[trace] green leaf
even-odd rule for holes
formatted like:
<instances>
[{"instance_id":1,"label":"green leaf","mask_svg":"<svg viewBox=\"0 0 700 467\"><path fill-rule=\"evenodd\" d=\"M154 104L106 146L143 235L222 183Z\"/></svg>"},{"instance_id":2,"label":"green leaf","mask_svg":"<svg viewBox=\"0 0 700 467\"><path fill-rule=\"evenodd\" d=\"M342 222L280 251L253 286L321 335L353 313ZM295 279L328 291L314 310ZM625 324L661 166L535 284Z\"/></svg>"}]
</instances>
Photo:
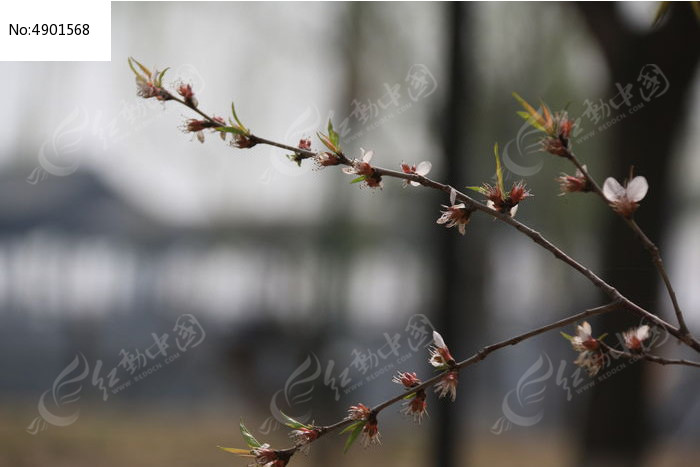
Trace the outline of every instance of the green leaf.
<instances>
[{"instance_id":1,"label":"green leaf","mask_svg":"<svg viewBox=\"0 0 700 467\"><path fill-rule=\"evenodd\" d=\"M599 336L597 340L601 340L601 341L606 337L608 336L608 333L603 333L603 334Z\"/></svg>"},{"instance_id":2,"label":"green leaf","mask_svg":"<svg viewBox=\"0 0 700 467\"><path fill-rule=\"evenodd\" d=\"M302 163L302 159L299 154L295 153L291 154L287 154L286 157L291 161L295 163L300 167L301 167Z\"/></svg>"},{"instance_id":3,"label":"green leaf","mask_svg":"<svg viewBox=\"0 0 700 467\"><path fill-rule=\"evenodd\" d=\"M240 128L243 132L240 134L246 134L250 133L248 129L242 123L238 117L235 110L235 106L233 102L232 101L231 107L233 116Z\"/></svg>"},{"instance_id":4,"label":"green leaf","mask_svg":"<svg viewBox=\"0 0 700 467\"><path fill-rule=\"evenodd\" d=\"M364 425L365 422L363 420L359 420L352 423L339 432L339 435L341 435L356 428L358 424L359 425Z\"/></svg>"},{"instance_id":5,"label":"green leaf","mask_svg":"<svg viewBox=\"0 0 700 467\"><path fill-rule=\"evenodd\" d=\"M525 111L520 110L515 113L525 120L528 121L532 118L531 117L529 113Z\"/></svg>"},{"instance_id":6,"label":"green leaf","mask_svg":"<svg viewBox=\"0 0 700 467\"><path fill-rule=\"evenodd\" d=\"M253 456L248 449L230 448L228 447L216 446L220 449L224 451L243 456L249 457L253 457Z\"/></svg>"},{"instance_id":7,"label":"green leaf","mask_svg":"<svg viewBox=\"0 0 700 467\"><path fill-rule=\"evenodd\" d=\"M351 432L346 441L343 452L346 453L352 445L356 440L359 435L362 431L364 426L364 422L363 421L360 425L356 426L356 428Z\"/></svg>"},{"instance_id":8,"label":"green leaf","mask_svg":"<svg viewBox=\"0 0 700 467\"><path fill-rule=\"evenodd\" d=\"M317 132L317 136L326 147L331 151L336 154L339 152L339 148L331 142L328 136L320 132Z\"/></svg>"},{"instance_id":9,"label":"green leaf","mask_svg":"<svg viewBox=\"0 0 700 467\"><path fill-rule=\"evenodd\" d=\"M129 67L136 76L136 77L141 78L141 76L139 72L135 69L134 64L133 65L134 59L131 57L129 57L128 60Z\"/></svg>"},{"instance_id":10,"label":"green leaf","mask_svg":"<svg viewBox=\"0 0 700 467\"><path fill-rule=\"evenodd\" d=\"M573 339L573 336L570 335L564 332L560 332L561 335L566 339L570 341Z\"/></svg>"},{"instance_id":11,"label":"green leaf","mask_svg":"<svg viewBox=\"0 0 700 467\"><path fill-rule=\"evenodd\" d=\"M245 426L241 420L240 424L240 428L241 434L246 443L249 447L253 448L257 448L261 446L261 445L249 431Z\"/></svg>"},{"instance_id":12,"label":"green leaf","mask_svg":"<svg viewBox=\"0 0 700 467\"><path fill-rule=\"evenodd\" d=\"M332 123L332 121L329 117L328 126L328 136L331 143L337 148L339 147L339 135L336 131L335 133Z\"/></svg>"},{"instance_id":13,"label":"green leaf","mask_svg":"<svg viewBox=\"0 0 700 467\"><path fill-rule=\"evenodd\" d=\"M517 93L513 91L512 96L522 105L526 112L524 113L529 115L529 119L527 119L530 124L538 130L545 131L545 121L538 111L533 107L524 99ZM517 114L524 118L524 116L519 112Z\"/></svg>"},{"instance_id":14,"label":"green leaf","mask_svg":"<svg viewBox=\"0 0 700 467\"><path fill-rule=\"evenodd\" d=\"M354 179L350 182L350 184L354 184L362 182L366 180L366 176L364 175L359 177L358 177Z\"/></svg>"},{"instance_id":15,"label":"green leaf","mask_svg":"<svg viewBox=\"0 0 700 467\"><path fill-rule=\"evenodd\" d=\"M217 131L223 132L232 133L240 135L246 135L245 131L239 128L235 127L222 126L220 127L215 127L213 128Z\"/></svg>"},{"instance_id":16,"label":"green leaf","mask_svg":"<svg viewBox=\"0 0 700 467\"><path fill-rule=\"evenodd\" d=\"M545 131L545 128L532 117L528 112L522 111L516 111L516 113L529 123L532 126L538 130L543 131Z\"/></svg>"},{"instance_id":17,"label":"green leaf","mask_svg":"<svg viewBox=\"0 0 700 467\"><path fill-rule=\"evenodd\" d=\"M503 173L500 159L498 151L498 143L495 143L494 148L494 154L496 161L496 173L498 186L500 190L502 197L505 197L505 191L504 186Z\"/></svg>"},{"instance_id":18,"label":"green leaf","mask_svg":"<svg viewBox=\"0 0 700 467\"><path fill-rule=\"evenodd\" d=\"M538 113L531 105L516 92L511 93L515 99L521 104L530 115L530 116L535 117Z\"/></svg>"},{"instance_id":19,"label":"green leaf","mask_svg":"<svg viewBox=\"0 0 700 467\"><path fill-rule=\"evenodd\" d=\"M169 66L159 73L159 74L156 80L155 85L159 87L162 87L162 80L165 74L170 68Z\"/></svg>"},{"instance_id":20,"label":"green leaf","mask_svg":"<svg viewBox=\"0 0 700 467\"><path fill-rule=\"evenodd\" d=\"M305 428L310 429L310 427L299 422L280 411L280 415L281 414L285 421L285 425L293 429Z\"/></svg>"},{"instance_id":21,"label":"green leaf","mask_svg":"<svg viewBox=\"0 0 700 467\"><path fill-rule=\"evenodd\" d=\"M482 194L484 194L484 190L482 186L465 186L465 188L470 190L478 192Z\"/></svg>"},{"instance_id":22,"label":"green leaf","mask_svg":"<svg viewBox=\"0 0 700 467\"><path fill-rule=\"evenodd\" d=\"M150 78L152 74L151 71L135 59L133 57L129 57L129 63L130 67L135 74L139 77L141 77L140 73L138 73L132 63L136 63L136 64L144 74L145 74L146 78Z\"/></svg>"}]
</instances>

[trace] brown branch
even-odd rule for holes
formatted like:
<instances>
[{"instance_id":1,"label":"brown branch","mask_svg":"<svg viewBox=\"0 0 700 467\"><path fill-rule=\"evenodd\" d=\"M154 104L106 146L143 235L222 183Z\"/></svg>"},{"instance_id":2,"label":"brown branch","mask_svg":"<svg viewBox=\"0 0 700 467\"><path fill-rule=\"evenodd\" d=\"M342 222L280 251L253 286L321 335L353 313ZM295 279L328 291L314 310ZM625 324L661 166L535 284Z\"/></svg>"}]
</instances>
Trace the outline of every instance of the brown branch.
<instances>
[{"instance_id":1,"label":"brown branch","mask_svg":"<svg viewBox=\"0 0 700 467\"><path fill-rule=\"evenodd\" d=\"M474 354L407 391L402 392L391 398L374 406L371 411L375 416L385 409L422 390L428 389L436 384L450 371L460 371L485 359L492 353L503 348L515 345L521 342L551 330L560 328L584 319L588 317L613 311L623 307L623 303L615 301L602 306L586 310L582 312L488 346L483 347ZM700 367L700 362L685 360L668 359L648 354L634 354L614 349L603 342L599 341L603 347L615 355L631 359L642 359L662 365L679 365ZM319 427L315 427L319 434L317 439L326 434L331 433L358 421L347 417L330 425ZM294 446L280 451L286 454L293 454L302 446Z\"/></svg>"},{"instance_id":2,"label":"brown branch","mask_svg":"<svg viewBox=\"0 0 700 467\"><path fill-rule=\"evenodd\" d=\"M634 361L635 360L642 359L662 365L679 365L696 367L700 368L700 362L693 361L682 359L668 359L643 352L639 353L634 353L618 350L601 341L598 341L606 350L617 357L623 357Z\"/></svg>"},{"instance_id":3,"label":"brown branch","mask_svg":"<svg viewBox=\"0 0 700 467\"><path fill-rule=\"evenodd\" d=\"M665 269L659 248L648 237L634 219L620 214L621 217L637 236L644 247L649 253L656 268L663 281L668 294L671 300L677 320L679 324L679 332L690 340L697 342L690 334L674 290L668 275ZM584 176L587 181L593 190L607 205L609 203L600 187L571 150L568 150L564 157L570 160Z\"/></svg>"},{"instance_id":4,"label":"brown branch","mask_svg":"<svg viewBox=\"0 0 700 467\"><path fill-rule=\"evenodd\" d=\"M612 302L606 305L586 310L582 312L532 330L491 345L485 346L468 358L457 363L445 370L416 386L374 406L371 411L375 416L383 410L422 390L428 389L438 383L449 371L460 371L485 359L489 354L506 347L511 346L551 330L560 328L588 317L613 311L622 307L620 302ZM315 427L319 434L317 439L324 435L335 431L357 421L346 417L338 422L325 426ZM294 446L278 451L287 454L294 453L302 446Z\"/></svg>"},{"instance_id":5,"label":"brown branch","mask_svg":"<svg viewBox=\"0 0 700 467\"><path fill-rule=\"evenodd\" d=\"M472 356L458 363L453 362L443 371L420 384L377 405L370 410L370 417L376 417L378 413L411 395L435 385L449 372L461 370L483 360L492 353L503 348L514 345L548 331L562 327L590 316L609 312L623 308L659 326L690 347L700 352L700 345L688 332L657 248L632 219L625 219L649 250L674 304L680 327L679 329L631 301L593 272L569 256L545 238L542 234L514 219L509 215L497 211L446 184L441 183L420 175L396 171L379 167L372 167L374 177L389 177L416 182L423 186L452 194L470 210L478 210L509 225L522 233L560 260L574 269L610 297L611 303L579 313L497 343L483 347ZM299 160L317 157L316 152L288 145L254 135L248 132L245 136L252 144L263 144L290 151L298 156ZM643 353L638 355L613 349L602 343L611 353L628 358L641 358L661 365L682 365L700 367L700 363L686 360L671 360ZM325 435L336 431L357 421L347 417L333 424L320 427L314 427L318 434L314 441ZM222 123L214 119L195 106L167 92L166 100L173 100L191 109L217 127ZM568 157L584 175L595 192L605 200L602 190L571 152ZM296 445L289 448L277 451L279 458L289 460L302 446ZM353 162L341 152L336 152L340 165L352 166Z\"/></svg>"},{"instance_id":6,"label":"brown branch","mask_svg":"<svg viewBox=\"0 0 700 467\"><path fill-rule=\"evenodd\" d=\"M624 296L614 287L603 280L589 269L579 263L549 241L540 233L516 220L509 215L501 213L477 201L449 185L438 182L424 176L396 171L379 167L373 166L374 173L378 176L383 176L412 181L416 182L423 186L439 190L449 194L453 191L456 193L456 199L464 203L471 209L480 211L510 225L533 240L537 244L549 251L557 258L570 266L584 276L595 286L603 291L612 301L622 303L627 310L663 328L675 337L696 351L700 352L700 343L686 332L682 332L668 322L641 307ZM257 144L263 144L291 151L298 155L302 159L312 158L319 155L313 151L298 148L248 133L247 138ZM220 125L221 123L215 120L204 112L173 95L169 93L169 98L193 110L210 122ZM570 151L567 156L576 164L600 196L605 198L600 188ZM340 164L348 166L352 165L352 161L342 153L337 153Z\"/></svg>"}]
</instances>

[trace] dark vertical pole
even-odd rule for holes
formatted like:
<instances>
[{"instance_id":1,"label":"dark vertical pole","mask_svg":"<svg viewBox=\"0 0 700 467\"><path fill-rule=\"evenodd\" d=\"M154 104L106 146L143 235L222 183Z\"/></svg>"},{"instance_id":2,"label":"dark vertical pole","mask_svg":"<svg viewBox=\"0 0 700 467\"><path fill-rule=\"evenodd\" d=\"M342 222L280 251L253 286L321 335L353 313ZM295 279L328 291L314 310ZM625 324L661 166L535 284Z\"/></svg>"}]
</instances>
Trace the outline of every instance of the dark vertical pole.
<instances>
[{"instance_id":1,"label":"dark vertical pole","mask_svg":"<svg viewBox=\"0 0 700 467\"><path fill-rule=\"evenodd\" d=\"M469 4L456 2L447 4L446 10L448 29L447 37L445 93L442 114L442 138L447 182L459 187L464 180L468 123L466 117L469 106L468 58L466 26ZM464 310L468 305L462 298L465 257L465 239L455 231L436 230L436 237L439 261L437 271L440 281L439 297L436 301L435 325L456 355L465 355L468 350L461 348L463 342L468 341L465 337ZM460 384L458 402L454 404L444 400L436 401L433 411L435 424L434 439L434 464L442 467L465 466L464 462L458 458L458 448L464 444L463 413L459 408L464 397L467 384ZM439 201L446 204L448 200L443 196Z\"/></svg>"}]
</instances>

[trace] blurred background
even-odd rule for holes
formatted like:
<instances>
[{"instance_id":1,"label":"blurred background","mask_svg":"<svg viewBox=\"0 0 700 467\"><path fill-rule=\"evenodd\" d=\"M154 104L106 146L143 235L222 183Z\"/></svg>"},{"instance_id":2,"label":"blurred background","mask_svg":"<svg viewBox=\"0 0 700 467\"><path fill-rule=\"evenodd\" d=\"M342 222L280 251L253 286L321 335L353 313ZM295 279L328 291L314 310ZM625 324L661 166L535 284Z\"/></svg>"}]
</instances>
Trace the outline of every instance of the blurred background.
<instances>
[{"instance_id":1,"label":"blurred background","mask_svg":"<svg viewBox=\"0 0 700 467\"><path fill-rule=\"evenodd\" d=\"M508 182L524 179L536 195L521 206L517 216L643 305L671 319L671 309L645 251L599 200L574 194L559 198L555 176L570 169L563 161L537 151L536 140L517 116L513 90L534 103L541 99L579 120L573 148L597 179L626 177L631 165L649 180L650 191L637 216L650 237L659 241L690 327L700 334L700 208L700 100L698 24L688 4L673 4L661 25L651 28L657 3L259 3L115 2L112 6L112 63L1 63L5 107L0 146L0 466L245 465L246 461L216 449L217 445L244 447L237 428L241 417L258 438L286 447L286 431L274 418L281 412L323 425L341 418L350 404L374 404L396 393L391 377L398 369L429 377L425 347L432 326L440 330L456 356L466 357L485 345L605 302L596 289L510 228L475 214L464 237L435 223L446 196L386 179L383 191L358 188L341 171L291 163L282 151L264 147L236 151L209 134L203 144L178 129L191 114L183 107L138 99L127 56L167 72L165 83L191 83L204 110L226 117L232 99L241 118L256 134L292 144L312 135L332 116L347 154L373 148L377 165L395 168L402 162L432 161L432 177L460 186L477 185L494 177L492 143L501 143ZM594 379L576 371L570 345L554 331L498 353L462 373L456 404L429 399L429 417L417 426L392 407L379 417L384 446L341 454L343 439L332 435L292 465L480 466L485 465L697 466L700 425L699 375L695 370L616 362ZM594 330L616 332L639 323L626 315L593 320ZM664 356L691 356L669 341L656 350Z\"/></svg>"}]
</instances>

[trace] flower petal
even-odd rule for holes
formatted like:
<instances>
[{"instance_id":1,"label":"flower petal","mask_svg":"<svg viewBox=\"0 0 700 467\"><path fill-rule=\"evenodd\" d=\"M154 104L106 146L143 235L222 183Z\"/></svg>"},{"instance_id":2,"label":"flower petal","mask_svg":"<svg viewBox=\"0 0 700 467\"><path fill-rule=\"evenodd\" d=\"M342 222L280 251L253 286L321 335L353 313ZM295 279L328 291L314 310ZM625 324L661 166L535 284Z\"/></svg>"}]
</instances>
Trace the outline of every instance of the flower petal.
<instances>
[{"instance_id":1,"label":"flower petal","mask_svg":"<svg viewBox=\"0 0 700 467\"><path fill-rule=\"evenodd\" d=\"M648 183L645 177L641 176L635 176L627 185L626 191L629 199L634 202L638 202L642 200L647 193L648 189Z\"/></svg>"},{"instance_id":2,"label":"flower petal","mask_svg":"<svg viewBox=\"0 0 700 467\"><path fill-rule=\"evenodd\" d=\"M616 179L609 177L604 181L603 192L604 196L611 202L617 201L625 195L625 190Z\"/></svg>"},{"instance_id":3,"label":"flower petal","mask_svg":"<svg viewBox=\"0 0 700 467\"><path fill-rule=\"evenodd\" d=\"M446 346L442 337L437 331L433 331L433 340L436 347L441 348L446 348Z\"/></svg>"},{"instance_id":4,"label":"flower petal","mask_svg":"<svg viewBox=\"0 0 700 467\"><path fill-rule=\"evenodd\" d=\"M417 166L415 172L417 174L423 176L429 173L432 167L432 163L428 161L421 161Z\"/></svg>"},{"instance_id":5,"label":"flower petal","mask_svg":"<svg viewBox=\"0 0 700 467\"><path fill-rule=\"evenodd\" d=\"M644 341L645 340L649 337L650 333L649 334L650 329L648 325L644 325L640 327L639 327L636 332L636 336L640 341Z\"/></svg>"},{"instance_id":6,"label":"flower petal","mask_svg":"<svg viewBox=\"0 0 700 467\"><path fill-rule=\"evenodd\" d=\"M450 195L450 199L451 205L454 205L456 200L456 196L457 194L455 189L453 188L451 188Z\"/></svg>"},{"instance_id":7,"label":"flower petal","mask_svg":"<svg viewBox=\"0 0 700 467\"><path fill-rule=\"evenodd\" d=\"M589 338L592 334L592 329L590 324L586 321L579 325L579 331L578 335L581 337Z\"/></svg>"}]
</instances>

